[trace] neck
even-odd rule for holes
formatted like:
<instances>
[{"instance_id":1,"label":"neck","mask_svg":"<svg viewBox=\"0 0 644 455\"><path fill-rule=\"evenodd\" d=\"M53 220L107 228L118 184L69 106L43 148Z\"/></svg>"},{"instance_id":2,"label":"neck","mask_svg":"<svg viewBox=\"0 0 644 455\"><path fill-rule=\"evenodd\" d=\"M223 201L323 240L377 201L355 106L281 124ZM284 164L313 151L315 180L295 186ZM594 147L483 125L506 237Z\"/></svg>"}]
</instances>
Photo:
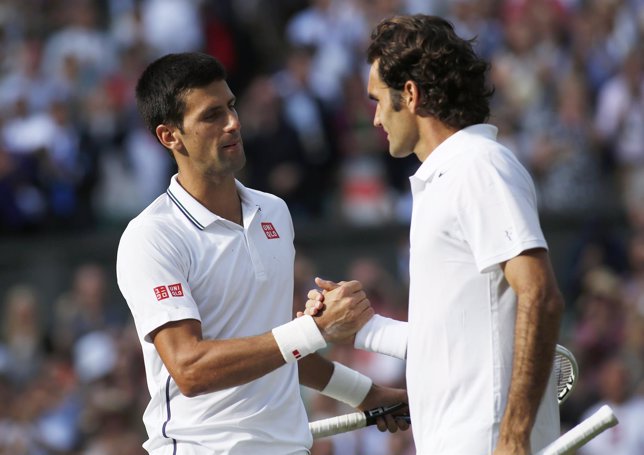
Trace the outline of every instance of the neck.
<instances>
[{"instance_id":1,"label":"neck","mask_svg":"<svg viewBox=\"0 0 644 455\"><path fill-rule=\"evenodd\" d=\"M201 204L213 213L223 218L243 226L241 200L234 179L232 175L221 178L207 179L196 179L184 178L180 170L177 178L182 187Z\"/></svg>"},{"instance_id":2,"label":"neck","mask_svg":"<svg viewBox=\"0 0 644 455\"><path fill-rule=\"evenodd\" d=\"M424 162L427 157L443 142L452 135L458 131L458 130L447 125L433 117L424 117L420 123L419 121L420 139L415 152L420 161Z\"/></svg>"}]
</instances>

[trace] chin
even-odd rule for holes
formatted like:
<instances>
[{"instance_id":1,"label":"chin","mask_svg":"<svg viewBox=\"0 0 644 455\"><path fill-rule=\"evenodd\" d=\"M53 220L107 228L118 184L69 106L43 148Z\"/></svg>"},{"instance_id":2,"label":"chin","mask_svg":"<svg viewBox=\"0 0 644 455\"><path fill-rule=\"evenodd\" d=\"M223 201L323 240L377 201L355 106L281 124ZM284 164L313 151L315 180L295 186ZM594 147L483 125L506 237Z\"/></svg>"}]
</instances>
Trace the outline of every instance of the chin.
<instances>
[{"instance_id":1,"label":"chin","mask_svg":"<svg viewBox=\"0 0 644 455\"><path fill-rule=\"evenodd\" d=\"M397 158L405 158L410 155L411 155L413 151L405 149L393 148L390 147L389 152L392 157Z\"/></svg>"}]
</instances>

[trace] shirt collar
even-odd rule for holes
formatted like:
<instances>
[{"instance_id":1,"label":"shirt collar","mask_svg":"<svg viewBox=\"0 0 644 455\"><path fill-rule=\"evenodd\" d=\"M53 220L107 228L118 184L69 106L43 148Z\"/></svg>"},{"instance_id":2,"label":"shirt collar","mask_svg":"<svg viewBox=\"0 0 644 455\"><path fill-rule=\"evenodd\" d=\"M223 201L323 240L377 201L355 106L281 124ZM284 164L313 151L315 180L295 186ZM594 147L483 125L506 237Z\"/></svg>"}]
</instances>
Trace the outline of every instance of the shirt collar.
<instances>
[{"instance_id":1,"label":"shirt collar","mask_svg":"<svg viewBox=\"0 0 644 455\"><path fill-rule=\"evenodd\" d=\"M201 204L182 187L178 181L176 173L171 179L169 187L166 192L172 201L187 218L193 224L199 229L203 230L213 223L219 220L227 221L225 219L213 213ZM235 179L235 183L242 202L242 209L244 213L244 219L246 220L247 215L253 215L255 211L259 209L259 204L254 203L252 195L241 182Z\"/></svg>"},{"instance_id":2,"label":"shirt collar","mask_svg":"<svg viewBox=\"0 0 644 455\"><path fill-rule=\"evenodd\" d=\"M492 140L496 140L498 130L495 126L488 124L476 124L460 130L450 136L432 151L410 179L415 180L419 183L422 182L426 183L431 181L436 171L446 162L454 156L454 154L465 150L461 147L462 143L469 137L474 136L482 136Z\"/></svg>"}]
</instances>

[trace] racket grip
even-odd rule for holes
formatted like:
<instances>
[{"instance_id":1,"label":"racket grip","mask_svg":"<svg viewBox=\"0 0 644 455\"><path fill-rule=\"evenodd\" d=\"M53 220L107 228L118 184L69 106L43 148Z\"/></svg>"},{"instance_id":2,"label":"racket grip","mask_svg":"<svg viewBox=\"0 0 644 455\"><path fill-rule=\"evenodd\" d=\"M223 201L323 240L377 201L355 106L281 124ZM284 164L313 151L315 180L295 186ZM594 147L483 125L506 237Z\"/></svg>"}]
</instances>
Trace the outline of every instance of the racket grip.
<instances>
[{"instance_id":1,"label":"racket grip","mask_svg":"<svg viewBox=\"0 0 644 455\"><path fill-rule=\"evenodd\" d=\"M368 410L364 412L366 419L366 425L371 425L375 424L377 419L382 416L395 412L407 406L407 403L401 402L394 405L388 406L384 406Z\"/></svg>"},{"instance_id":2,"label":"racket grip","mask_svg":"<svg viewBox=\"0 0 644 455\"><path fill-rule=\"evenodd\" d=\"M618 421L611 408L607 405L603 405L600 409L576 426L561 436L556 440L535 455L567 455L585 444L599 434L605 430L616 425Z\"/></svg>"},{"instance_id":3,"label":"racket grip","mask_svg":"<svg viewBox=\"0 0 644 455\"><path fill-rule=\"evenodd\" d=\"M367 420L364 412L357 412L337 417L333 417L316 421L309 424L309 428L314 438L320 438L354 430L365 427L367 424Z\"/></svg>"}]
</instances>

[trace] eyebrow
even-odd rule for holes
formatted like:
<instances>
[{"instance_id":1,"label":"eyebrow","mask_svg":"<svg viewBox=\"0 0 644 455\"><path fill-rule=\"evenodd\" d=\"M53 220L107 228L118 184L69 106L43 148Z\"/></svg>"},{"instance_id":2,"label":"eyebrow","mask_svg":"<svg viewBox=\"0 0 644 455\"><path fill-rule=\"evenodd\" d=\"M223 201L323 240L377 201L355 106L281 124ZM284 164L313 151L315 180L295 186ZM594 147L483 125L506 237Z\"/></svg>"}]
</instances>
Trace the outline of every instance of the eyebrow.
<instances>
[{"instance_id":1,"label":"eyebrow","mask_svg":"<svg viewBox=\"0 0 644 455\"><path fill-rule=\"evenodd\" d=\"M224 103L213 105L211 105L207 107L201 112L200 116L203 117L207 116L211 114L215 114L219 112L224 110L225 106L229 106L231 104L235 103L237 100L236 96L232 96Z\"/></svg>"}]
</instances>

